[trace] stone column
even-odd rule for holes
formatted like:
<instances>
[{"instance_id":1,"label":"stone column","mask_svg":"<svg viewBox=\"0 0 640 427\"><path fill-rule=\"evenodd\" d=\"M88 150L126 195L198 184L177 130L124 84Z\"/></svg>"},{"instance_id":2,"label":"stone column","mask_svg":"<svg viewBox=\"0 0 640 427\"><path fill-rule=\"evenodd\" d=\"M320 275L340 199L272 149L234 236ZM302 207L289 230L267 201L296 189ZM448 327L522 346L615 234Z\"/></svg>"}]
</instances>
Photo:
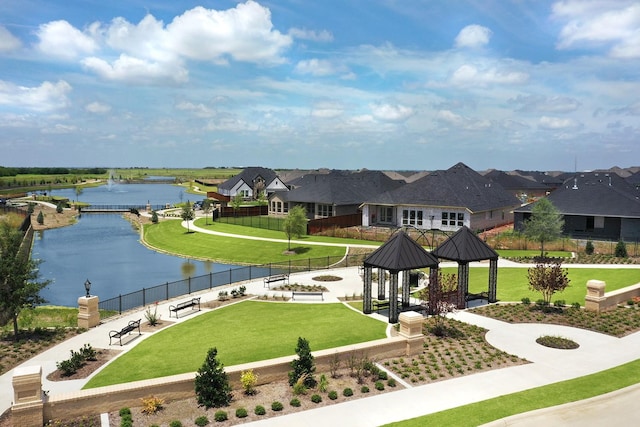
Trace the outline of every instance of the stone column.
<instances>
[{"instance_id":1,"label":"stone column","mask_svg":"<svg viewBox=\"0 0 640 427\"><path fill-rule=\"evenodd\" d=\"M42 368L39 366L18 367L14 369L12 382L14 393L14 402L11 410L14 426L29 427L42 427L44 423L43 408L44 403L43 399L41 378Z\"/></svg>"},{"instance_id":2,"label":"stone column","mask_svg":"<svg viewBox=\"0 0 640 427\"><path fill-rule=\"evenodd\" d=\"M81 328L89 329L99 324L100 320L99 307L98 309L99 298L96 296L84 296L79 298L78 299L79 312L78 315L78 327Z\"/></svg>"},{"instance_id":3,"label":"stone column","mask_svg":"<svg viewBox=\"0 0 640 427\"><path fill-rule=\"evenodd\" d=\"M409 307L410 303L410 270L406 270L402 272L403 277L402 284L402 307L404 308Z\"/></svg>"},{"instance_id":4,"label":"stone column","mask_svg":"<svg viewBox=\"0 0 640 427\"><path fill-rule=\"evenodd\" d=\"M399 335L403 337L407 340L406 352L406 356L413 356L421 353L423 349L424 339L422 330L423 326L423 316L417 312L411 311L400 313L399 318L400 326Z\"/></svg>"},{"instance_id":5,"label":"stone column","mask_svg":"<svg viewBox=\"0 0 640 427\"><path fill-rule=\"evenodd\" d=\"M466 309L466 296L468 292L469 270L469 264L465 262L460 262L458 266L458 273L457 296L457 300L456 304L458 309Z\"/></svg>"},{"instance_id":6,"label":"stone column","mask_svg":"<svg viewBox=\"0 0 640 427\"><path fill-rule=\"evenodd\" d=\"M604 281L596 280L589 280L587 283L587 294L585 297L585 309L590 311L594 311L598 313L603 311L606 301L605 290L606 284Z\"/></svg>"}]
</instances>

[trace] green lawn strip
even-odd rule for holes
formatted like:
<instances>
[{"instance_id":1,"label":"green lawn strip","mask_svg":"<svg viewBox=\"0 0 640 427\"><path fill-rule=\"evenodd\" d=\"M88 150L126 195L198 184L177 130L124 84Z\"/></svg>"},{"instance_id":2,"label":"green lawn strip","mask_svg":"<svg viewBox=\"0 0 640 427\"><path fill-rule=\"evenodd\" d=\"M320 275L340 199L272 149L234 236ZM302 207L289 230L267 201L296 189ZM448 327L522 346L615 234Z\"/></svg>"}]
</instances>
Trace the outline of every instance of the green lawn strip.
<instances>
[{"instance_id":1,"label":"green lawn strip","mask_svg":"<svg viewBox=\"0 0 640 427\"><path fill-rule=\"evenodd\" d=\"M480 425L509 416L534 410L586 399L624 388L640 382L640 359L635 361L597 373L574 379L498 397L432 414L386 425L396 427L413 427L429 425L454 425L459 427Z\"/></svg>"},{"instance_id":2,"label":"green lawn strip","mask_svg":"<svg viewBox=\"0 0 640 427\"><path fill-rule=\"evenodd\" d=\"M606 281L606 292L611 291L635 284L640 281L640 274L638 269L592 268L572 268L571 265L566 265L571 284L563 292L555 293L552 301L563 300L568 304L578 302L583 306L586 293L586 282L593 279ZM527 297L534 301L543 298L539 292L531 291L528 287L527 268L498 268L497 298L501 301L521 301L522 298ZM488 268L475 267L469 269L469 292L474 293L486 292L488 288ZM457 273L457 268L447 267L442 270L447 273Z\"/></svg>"},{"instance_id":3,"label":"green lawn strip","mask_svg":"<svg viewBox=\"0 0 640 427\"><path fill-rule=\"evenodd\" d=\"M279 243L212 235L201 233L189 233L177 221L164 221L158 224L150 224L145 226L144 238L147 243L153 247L175 254L193 258L214 260L224 262L242 264L262 264L292 260L314 258L338 257L346 254L346 248L342 247L292 244L291 249L296 251L296 255L284 255L287 248L287 242Z\"/></svg>"},{"instance_id":4,"label":"green lawn strip","mask_svg":"<svg viewBox=\"0 0 640 427\"><path fill-rule=\"evenodd\" d=\"M246 301L218 309L160 331L137 345L111 364L89 381L85 388L90 388L139 380L196 371L202 364L209 348L217 347L219 358L224 365L228 366L295 354L295 348L298 337L307 338L313 351L385 338L386 324L362 315L340 304L294 304L252 301Z\"/></svg>"},{"instance_id":5,"label":"green lawn strip","mask_svg":"<svg viewBox=\"0 0 640 427\"><path fill-rule=\"evenodd\" d=\"M25 309L21 311L18 317L18 329L41 328L64 327L76 327L78 318L78 308L73 308L57 306L39 306L32 309ZM0 330L4 332L8 331L13 332L13 322L9 322L7 325L3 326Z\"/></svg>"},{"instance_id":6,"label":"green lawn strip","mask_svg":"<svg viewBox=\"0 0 640 427\"><path fill-rule=\"evenodd\" d=\"M495 250L500 256L505 258L524 257L530 258L533 257L540 256L540 250ZM546 255L550 257L555 257L566 258L571 257L572 253L569 251L545 251Z\"/></svg>"}]
</instances>

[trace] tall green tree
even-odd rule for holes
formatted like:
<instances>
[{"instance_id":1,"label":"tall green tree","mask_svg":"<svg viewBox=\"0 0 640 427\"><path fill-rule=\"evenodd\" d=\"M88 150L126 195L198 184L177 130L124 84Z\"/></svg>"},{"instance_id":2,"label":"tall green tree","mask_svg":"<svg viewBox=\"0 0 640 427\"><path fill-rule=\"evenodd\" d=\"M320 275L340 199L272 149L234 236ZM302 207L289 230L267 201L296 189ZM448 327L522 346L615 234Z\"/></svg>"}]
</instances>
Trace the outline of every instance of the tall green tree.
<instances>
[{"instance_id":1,"label":"tall green tree","mask_svg":"<svg viewBox=\"0 0 640 427\"><path fill-rule=\"evenodd\" d=\"M38 281L38 266L40 261L31 260L28 252L23 246L23 233L5 221L0 221L0 325L4 326L13 321L14 338L17 342L18 336L18 316L23 309L32 309L47 301L40 296L40 291L48 285L50 281Z\"/></svg>"},{"instance_id":2,"label":"tall green tree","mask_svg":"<svg viewBox=\"0 0 640 427\"><path fill-rule=\"evenodd\" d=\"M306 210L302 205L297 205L289 210L288 214L283 223L283 228L288 240L288 251L291 251L291 240L292 236L300 237L306 233L306 227L307 221L306 214Z\"/></svg>"},{"instance_id":3,"label":"tall green tree","mask_svg":"<svg viewBox=\"0 0 640 427\"><path fill-rule=\"evenodd\" d=\"M317 382L314 376L316 368L315 367L314 357L311 352L309 343L305 338L299 337L296 349L295 349L298 359L294 359L291 363L292 371L289 372L289 385L291 386L295 385L300 378L304 378L304 385L308 388L314 388Z\"/></svg>"},{"instance_id":4,"label":"tall green tree","mask_svg":"<svg viewBox=\"0 0 640 427\"><path fill-rule=\"evenodd\" d=\"M195 381L195 390L198 405L203 406L207 409L228 406L232 399L232 389L230 385L222 363L217 360L217 348L211 348L208 351L205 361L200 369L197 371Z\"/></svg>"},{"instance_id":5,"label":"tall green tree","mask_svg":"<svg viewBox=\"0 0 640 427\"><path fill-rule=\"evenodd\" d=\"M182 207L181 216L182 220L187 222L187 227L189 233L190 231L190 227L189 223L195 218L195 214L189 202L188 202Z\"/></svg>"},{"instance_id":6,"label":"tall green tree","mask_svg":"<svg viewBox=\"0 0 640 427\"><path fill-rule=\"evenodd\" d=\"M550 242L556 240L561 236L564 225L564 221L563 217L554 205L546 198L542 198L533 205L531 213L531 217L524 222L524 233L530 239L540 242L541 254L540 256L544 256L544 246L545 242Z\"/></svg>"}]
</instances>

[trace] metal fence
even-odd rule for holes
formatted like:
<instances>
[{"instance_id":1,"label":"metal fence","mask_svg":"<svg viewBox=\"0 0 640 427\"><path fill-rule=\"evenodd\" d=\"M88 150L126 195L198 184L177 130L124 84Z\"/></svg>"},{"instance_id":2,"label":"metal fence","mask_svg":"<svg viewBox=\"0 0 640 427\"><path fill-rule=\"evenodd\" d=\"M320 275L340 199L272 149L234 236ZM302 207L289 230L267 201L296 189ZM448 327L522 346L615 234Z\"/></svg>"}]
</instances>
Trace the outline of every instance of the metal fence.
<instances>
[{"instance_id":1,"label":"metal fence","mask_svg":"<svg viewBox=\"0 0 640 427\"><path fill-rule=\"evenodd\" d=\"M277 274L305 272L332 268L356 266L361 265L367 254L360 254L341 257L332 257L312 258L260 265L239 267L177 281L169 282L149 288L143 288L137 291L122 295L99 302L99 308L107 317L111 315L120 314L126 311L189 294L224 286L253 280Z\"/></svg>"}]
</instances>

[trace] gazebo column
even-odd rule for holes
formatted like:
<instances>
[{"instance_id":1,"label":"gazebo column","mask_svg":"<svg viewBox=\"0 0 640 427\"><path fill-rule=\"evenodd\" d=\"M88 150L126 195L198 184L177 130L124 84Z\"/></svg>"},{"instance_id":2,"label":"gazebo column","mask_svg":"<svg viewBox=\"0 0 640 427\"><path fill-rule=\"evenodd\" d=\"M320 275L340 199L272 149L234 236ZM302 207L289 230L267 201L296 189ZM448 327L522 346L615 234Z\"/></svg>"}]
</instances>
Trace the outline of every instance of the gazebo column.
<instances>
[{"instance_id":1,"label":"gazebo column","mask_svg":"<svg viewBox=\"0 0 640 427\"><path fill-rule=\"evenodd\" d=\"M403 277L402 284L402 308L406 308L410 306L410 272L407 270L402 272Z\"/></svg>"},{"instance_id":2,"label":"gazebo column","mask_svg":"<svg viewBox=\"0 0 640 427\"><path fill-rule=\"evenodd\" d=\"M489 303L493 303L497 301L497 283L498 263L498 259L491 259L489 269L489 278L488 301Z\"/></svg>"},{"instance_id":3,"label":"gazebo column","mask_svg":"<svg viewBox=\"0 0 640 427\"><path fill-rule=\"evenodd\" d=\"M398 323L398 273L399 272L395 271L390 273L389 288L389 323Z\"/></svg>"},{"instance_id":4,"label":"gazebo column","mask_svg":"<svg viewBox=\"0 0 640 427\"><path fill-rule=\"evenodd\" d=\"M457 309L466 309L466 296L468 292L469 272L469 264L465 262L460 262L458 265L458 278L457 301Z\"/></svg>"},{"instance_id":5,"label":"gazebo column","mask_svg":"<svg viewBox=\"0 0 640 427\"><path fill-rule=\"evenodd\" d=\"M428 306L428 314L432 315L437 312L435 305L437 303L438 295L438 286L441 286L438 282L438 268L433 268L433 266L430 270L429 274L428 293L429 297Z\"/></svg>"},{"instance_id":6,"label":"gazebo column","mask_svg":"<svg viewBox=\"0 0 640 427\"><path fill-rule=\"evenodd\" d=\"M364 268L363 288L364 286L363 293L363 310L364 314L372 314L372 267L366 265Z\"/></svg>"},{"instance_id":7,"label":"gazebo column","mask_svg":"<svg viewBox=\"0 0 640 427\"><path fill-rule=\"evenodd\" d=\"M378 295L377 299L380 301L386 300L386 291L385 287L386 281L386 272L387 271L382 268L378 268Z\"/></svg>"}]
</instances>

